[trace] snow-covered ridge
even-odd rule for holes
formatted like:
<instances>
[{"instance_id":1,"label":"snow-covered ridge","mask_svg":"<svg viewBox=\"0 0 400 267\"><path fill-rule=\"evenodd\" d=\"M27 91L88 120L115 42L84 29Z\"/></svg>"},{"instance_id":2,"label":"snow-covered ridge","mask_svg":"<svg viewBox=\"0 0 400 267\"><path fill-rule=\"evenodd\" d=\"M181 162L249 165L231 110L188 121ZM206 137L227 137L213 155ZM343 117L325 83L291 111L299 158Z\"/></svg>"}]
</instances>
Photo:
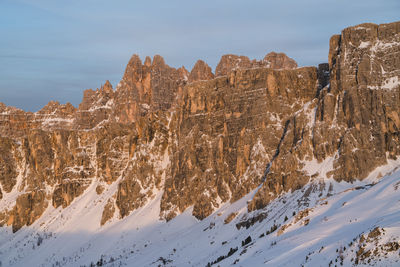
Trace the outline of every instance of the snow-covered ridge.
<instances>
[{"instance_id":1,"label":"snow-covered ridge","mask_svg":"<svg viewBox=\"0 0 400 267\"><path fill-rule=\"evenodd\" d=\"M400 236L400 208L396 203L400 203L400 171L395 166L399 163L394 161L379 169L365 181L352 184L343 182L339 183L330 178L312 182L301 190L282 195L263 210L247 213L247 201L253 197L254 191L236 202L224 204L210 216L202 221L197 221L191 214L191 208L167 223L159 220L160 206L162 191L158 191L152 200L122 220L113 220L104 227L100 227L99 220L106 199L114 190L99 196L95 191L95 182L66 209L49 207L43 216L30 227L25 227L13 235L10 228L0 228L0 258L3 266L80 266L101 263L105 266L156 266L164 264L168 266L205 266L217 261L219 266L229 266L235 262L242 266L299 266L303 264L313 266L328 266L330 262L347 266L357 263L377 263L387 265L397 265L400 259L398 250L389 249L398 244ZM380 248L376 255L367 252L373 250ZM233 220L227 223L227 218L233 215ZM242 227L247 220L248 227ZM389 174L380 177L385 171Z\"/></svg>"}]
</instances>

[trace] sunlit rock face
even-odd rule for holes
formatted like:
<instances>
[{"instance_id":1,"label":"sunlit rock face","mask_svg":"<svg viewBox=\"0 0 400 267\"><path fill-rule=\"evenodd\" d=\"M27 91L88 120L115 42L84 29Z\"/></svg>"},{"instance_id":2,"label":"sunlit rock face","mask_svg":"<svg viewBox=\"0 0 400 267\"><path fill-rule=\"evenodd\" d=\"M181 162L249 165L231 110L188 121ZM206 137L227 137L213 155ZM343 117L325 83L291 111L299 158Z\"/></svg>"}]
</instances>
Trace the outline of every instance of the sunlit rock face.
<instances>
[{"instance_id":1,"label":"sunlit rock face","mask_svg":"<svg viewBox=\"0 0 400 267\"><path fill-rule=\"evenodd\" d=\"M329 62L329 84L318 91L317 97L313 100L311 105L314 109L305 123L310 126L310 132L305 132L298 114L294 115L287 125L287 130L282 139L283 148L287 144L287 149L280 149L279 155L272 163L263 186L249 206L250 209L263 207L268 203L269 199L280 193L281 187L285 192L286 179L293 176L293 172L301 174L304 169L312 177L321 176L316 169L318 164L329 164L330 171L325 172L323 176L332 177L338 181L346 181L350 182L356 179L363 179L375 168L386 163L388 159L395 159L400 153L399 135L400 123L399 117L400 107L400 60L398 56L400 49L400 22L379 25L371 24L364 24L344 29L340 35L335 35L330 39ZM324 83L323 70L326 66L320 65L319 82ZM314 165L303 161L312 159L316 160ZM311 155L311 158L302 159L303 155Z\"/></svg>"},{"instance_id":2,"label":"sunlit rock face","mask_svg":"<svg viewBox=\"0 0 400 267\"><path fill-rule=\"evenodd\" d=\"M213 80L196 82L187 85L171 121L176 128L173 139L178 141L172 144L171 176L166 180L163 200L161 205L167 219L194 205L193 215L201 219L207 216L223 202L236 200L242 197L260 184L266 167L274 158L286 128L285 123L296 112L313 99L317 92L317 68L309 67L292 70L279 71L268 68L240 69L230 72L228 76L222 76ZM301 183L308 182L305 178Z\"/></svg>"},{"instance_id":3,"label":"sunlit rock face","mask_svg":"<svg viewBox=\"0 0 400 267\"><path fill-rule=\"evenodd\" d=\"M136 54L131 58L120 83L113 89L108 81L97 90L85 90L81 104L76 108L71 105L51 102L35 114L0 104L0 225L12 225L14 231L33 223L49 208L67 208L76 199L94 191L105 199L103 216L98 223L103 225L112 218L124 218L162 192L159 218L170 220L193 205L192 214L199 219L207 217L223 203L238 200L258 187L255 195L248 203L249 211L262 208L282 193L300 189L309 182L321 178L332 177L338 181L350 181L364 178L374 169L399 155L400 103L400 22L382 25L364 24L348 28L330 39L329 64L298 68L296 62L282 53L269 53L261 60L251 60L245 56L223 55L214 73L204 61L199 60L190 72L183 67L176 69L167 65L161 56L146 57L144 63ZM324 172L319 172L317 167L323 164Z\"/></svg>"},{"instance_id":4,"label":"sunlit rock face","mask_svg":"<svg viewBox=\"0 0 400 267\"><path fill-rule=\"evenodd\" d=\"M265 56L263 60L257 60L255 59L251 60L245 56L239 56L230 54L222 56L221 59L216 68L215 75L218 76L222 76L226 75L233 70L240 69L261 68L261 67L277 69L294 69L298 67L297 63L293 59L289 58L286 54L282 53L270 52Z\"/></svg>"}]
</instances>

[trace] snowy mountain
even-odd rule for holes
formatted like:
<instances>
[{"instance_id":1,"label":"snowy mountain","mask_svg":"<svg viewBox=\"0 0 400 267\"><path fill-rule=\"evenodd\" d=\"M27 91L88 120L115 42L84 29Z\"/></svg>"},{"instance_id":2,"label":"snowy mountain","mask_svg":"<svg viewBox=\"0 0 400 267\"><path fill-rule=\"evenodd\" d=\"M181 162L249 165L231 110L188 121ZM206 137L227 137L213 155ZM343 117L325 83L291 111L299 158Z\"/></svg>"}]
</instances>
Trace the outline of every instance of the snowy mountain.
<instances>
[{"instance_id":1,"label":"snowy mountain","mask_svg":"<svg viewBox=\"0 0 400 267\"><path fill-rule=\"evenodd\" d=\"M363 24L348 28L330 39L329 62L315 67L298 68L296 62L283 54L271 53L261 60L251 60L245 56L224 55L213 74L206 62L198 61L191 71L169 67L159 55L143 62L136 54L131 58L121 81L114 90L108 81L99 89L85 91L82 103L76 108L69 104L50 103L34 114L0 104L0 266L229 266L340 266L365 265L400 266L400 193L400 82L400 21L388 24Z\"/></svg>"},{"instance_id":2,"label":"snowy mountain","mask_svg":"<svg viewBox=\"0 0 400 267\"><path fill-rule=\"evenodd\" d=\"M310 183L301 190L285 194L275 200L264 209L247 213L247 203L254 195L254 191L233 204L226 203L204 220L200 221L192 217L190 209L168 222L159 220L161 192L155 192L155 196L151 201L122 220L115 219L105 226L101 227L98 222L101 217L106 198L95 193L95 183L88 188L87 193L77 199L67 208L49 208L33 225L24 228L13 234L10 228L1 228L0 255L3 266L78 266L102 263L105 266L203 266L217 262L216 266L229 266L234 263L240 266L323 266L343 264L349 266L357 263L365 265L394 266L399 265L400 211L400 178L399 161L394 161L378 169L362 182L350 183L343 182L339 183L332 179L326 179Z\"/></svg>"}]
</instances>

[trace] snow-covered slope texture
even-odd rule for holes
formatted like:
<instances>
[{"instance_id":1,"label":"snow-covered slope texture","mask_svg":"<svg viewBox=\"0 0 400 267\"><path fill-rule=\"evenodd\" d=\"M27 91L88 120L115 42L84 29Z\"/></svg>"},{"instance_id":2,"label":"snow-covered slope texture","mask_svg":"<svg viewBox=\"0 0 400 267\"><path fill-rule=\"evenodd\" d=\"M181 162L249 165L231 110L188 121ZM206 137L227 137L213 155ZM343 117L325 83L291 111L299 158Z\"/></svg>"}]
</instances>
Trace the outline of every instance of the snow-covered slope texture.
<instances>
[{"instance_id":1,"label":"snow-covered slope texture","mask_svg":"<svg viewBox=\"0 0 400 267\"><path fill-rule=\"evenodd\" d=\"M210 216L200 222L191 215L190 209L168 222L159 220L160 204L162 192L155 192L155 198L122 220L113 220L103 227L99 225L104 199L95 192L95 184L90 185L86 192L65 209L49 207L43 216L30 227L24 227L13 235L11 227L0 228L0 259L3 266L88 266L92 265L105 266L215 266L229 266L233 264L240 266L349 266L357 264L368 265L395 266L400 264L399 248L400 230L400 178L399 161L390 161L388 165L378 168L365 181L356 183L336 182L332 179L320 179L293 193L283 194L264 209L247 213L247 202L254 196L255 190L233 204L225 204Z\"/></svg>"}]
</instances>

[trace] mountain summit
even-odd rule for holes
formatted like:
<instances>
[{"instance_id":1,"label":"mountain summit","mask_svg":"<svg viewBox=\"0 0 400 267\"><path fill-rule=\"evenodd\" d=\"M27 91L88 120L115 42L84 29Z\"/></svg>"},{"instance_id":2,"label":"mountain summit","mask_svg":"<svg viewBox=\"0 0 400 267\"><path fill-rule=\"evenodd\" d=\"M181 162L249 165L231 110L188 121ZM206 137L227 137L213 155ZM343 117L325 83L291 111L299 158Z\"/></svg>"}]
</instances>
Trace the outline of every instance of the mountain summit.
<instances>
[{"instance_id":1,"label":"mountain summit","mask_svg":"<svg viewBox=\"0 0 400 267\"><path fill-rule=\"evenodd\" d=\"M296 62L282 53L271 52L261 60L251 60L244 56L224 55L214 73L205 61L199 60L190 72L183 67L178 69L168 66L161 56L146 57L144 63L136 54L130 59L122 79L115 89L108 81L97 90L86 90L79 108L52 101L35 114L0 104L0 261L7 266L62 266L97 265L118 266L122 264L142 266L200 266L240 264L249 266L264 265L277 266L294 263L298 265L373 264L397 265L399 260L400 212L398 205L400 137L400 22L378 25L369 23L347 28L330 39L328 62L315 67L298 67Z\"/></svg>"}]
</instances>

